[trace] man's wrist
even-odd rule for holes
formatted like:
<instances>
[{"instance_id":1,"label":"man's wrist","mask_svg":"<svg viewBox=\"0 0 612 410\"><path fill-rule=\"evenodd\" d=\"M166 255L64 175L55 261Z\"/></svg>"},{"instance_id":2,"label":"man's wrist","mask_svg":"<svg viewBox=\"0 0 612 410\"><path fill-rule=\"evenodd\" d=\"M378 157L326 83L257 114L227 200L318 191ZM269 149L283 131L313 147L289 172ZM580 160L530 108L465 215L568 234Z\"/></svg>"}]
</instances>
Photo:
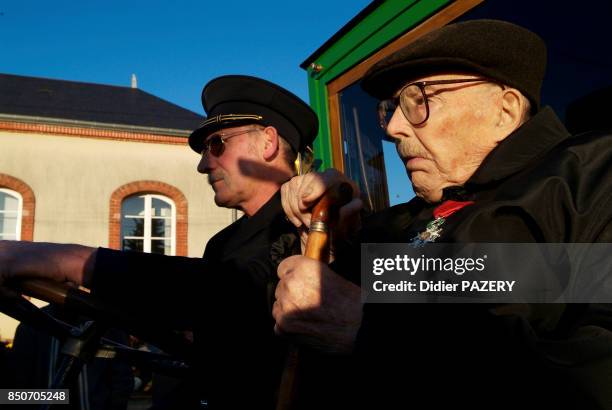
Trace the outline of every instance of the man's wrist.
<instances>
[{"instance_id":1,"label":"man's wrist","mask_svg":"<svg viewBox=\"0 0 612 410\"><path fill-rule=\"evenodd\" d=\"M88 250L91 250L84 264L82 274L82 286L89 288L91 288L93 284L93 278L96 264L96 260L98 251L98 249L93 249L89 248Z\"/></svg>"}]
</instances>

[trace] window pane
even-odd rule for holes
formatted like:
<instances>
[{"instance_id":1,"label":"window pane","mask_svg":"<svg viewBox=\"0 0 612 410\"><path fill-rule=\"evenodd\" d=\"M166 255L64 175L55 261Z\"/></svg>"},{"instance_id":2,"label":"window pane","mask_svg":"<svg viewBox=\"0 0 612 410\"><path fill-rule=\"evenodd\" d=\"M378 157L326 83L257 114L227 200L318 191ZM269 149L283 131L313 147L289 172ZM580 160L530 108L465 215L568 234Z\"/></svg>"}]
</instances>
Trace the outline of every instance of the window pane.
<instances>
[{"instance_id":1,"label":"window pane","mask_svg":"<svg viewBox=\"0 0 612 410\"><path fill-rule=\"evenodd\" d=\"M16 240L16 234L4 234L0 233L0 240Z\"/></svg>"},{"instance_id":2,"label":"window pane","mask_svg":"<svg viewBox=\"0 0 612 410\"><path fill-rule=\"evenodd\" d=\"M171 253L171 241L169 240L152 240L151 245L151 253L158 254L170 255Z\"/></svg>"},{"instance_id":3,"label":"window pane","mask_svg":"<svg viewBox=\"0 0 612 410\"><path fill-rule=\"evenodd\" d=\"M395 144L389 141L383 140L383 151L385 164L385 168L387 172L387 180L390 206L407 202L414 197L414 192L410 181L407 175L405 167L397 152Z\"/></svg>"},{"instance_id":4,"label":"window pane","mask_svg":"<svg viewBox=\"0 0 612 410\"><path fill-rule=\"evenodd\" d=\"M164 238L171 237L172 234L171 229L171 219L153 218L152 221L152 230L151 237L159 237Z\"/></svg>"},{"instance_id":5,"label":"window pane","mask_svg":"<svg viewBox=\"0 0 612 410\"><path fill-rule=\"evenodd\" d=\"M356 83L346 88L339 93L340 101L340 116L342 131L345 174L350 178L358 182L359 187L365 200L365 207L373 211L379 211L391 205L411 199L414 195L404 167L399 160L393 143L387 143L389 139L379 124L377 112L378 101L364 92Z\"/></svg>"},{"instance_id":6,"label":"window pane","mask_svg":"<svg viewBox=\"0 0 612 410\"><path fill-rule=\"evenodd\" d=\"M170 204L166 202L156 198L152 198L152 216L172 217L171 216L171 206Z\"/></svg>"},{"instance_id":7,"label":"window pane","mask_svg":"<svg viewBox=\"0 0 612 410\"><path fill-rule=\"evenodd\" d=\"M122 216L129 215L135 215L144 216L144 196L133 196L124 200L122 204L122 213L121 211Z\"/></svg>"},{"instance_id":8,"label":"window pane","mask_svg":"<svg viewBox=\"0 0 612 410\"><path fill-rule=\"evenodd\" d=\"M144 237L144 218L131 218L123 217L121 227L121 233L122 237L131 236L135 236Z\"/></svg>"},{"instance_id":9,"label":"window pane","mask_svg":"<svg viewBox=\"0 0 612 410\"><path fill-rule=\"evenodd\" d=\"M12 213L10 214L0 214L0 233L9 234L16 234L17 230L17 217Z\"/></svg>"},{"instance_id":10,"label":"window pane","mask_svg":"<svg viewBox=\"0 0 612 410\"><path fill-rule=\"evenodd\" d=\"M18 210L18 203L19 203L17 198L5 192L0 192L0 211L12 211L17 212Z\"/></svg>"},{"instance_id":11,"label":"window pane","mask_svg":"<svg viewBox=\"0 0 612 410\"><path fill-rule=\"evenodd\" d=\"M161 254L171 255L171 248L173 237L172 201L163 197L157 198L152 194L138 194L127 198L122 202L121 229L121 238L123 249L130 250L151 252ZM146 210L145 207L151 207Z\"/></svg>"},{"instance_id":12,"label":"window pane","mask_svg":"<svg viewBox=\"0 0 612 410\"><path fill-rule=\"evenodd\" d=\"M143 240L141 239L124 239L123 241L122 250L134 251L138 251L142 252L143 250Z\"/></svg>"}]
</instances>

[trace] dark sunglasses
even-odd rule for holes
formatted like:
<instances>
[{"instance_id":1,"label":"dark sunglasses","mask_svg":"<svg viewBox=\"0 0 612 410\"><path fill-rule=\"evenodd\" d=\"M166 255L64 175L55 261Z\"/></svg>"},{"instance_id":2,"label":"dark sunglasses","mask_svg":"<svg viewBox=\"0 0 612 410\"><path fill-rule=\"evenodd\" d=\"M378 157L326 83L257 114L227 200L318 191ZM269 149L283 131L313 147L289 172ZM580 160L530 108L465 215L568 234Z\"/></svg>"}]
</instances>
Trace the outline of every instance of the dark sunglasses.
<instances>
[{"instance_id":1,"label":"dark sunglasses","mask_svg":"<svg viewBox=\"0 0 612 410\"><path fill-rule=\"evenodd\" d=\"M202 156L206 155L209 151L213 156L217 157L221 156L225 150L225 141L226 141L233 137L258 130L259 129L249 129L230 134L218 133L213 135L209 137L204 141L203 146L201 153Z\"/></svg>"}]
</instances>

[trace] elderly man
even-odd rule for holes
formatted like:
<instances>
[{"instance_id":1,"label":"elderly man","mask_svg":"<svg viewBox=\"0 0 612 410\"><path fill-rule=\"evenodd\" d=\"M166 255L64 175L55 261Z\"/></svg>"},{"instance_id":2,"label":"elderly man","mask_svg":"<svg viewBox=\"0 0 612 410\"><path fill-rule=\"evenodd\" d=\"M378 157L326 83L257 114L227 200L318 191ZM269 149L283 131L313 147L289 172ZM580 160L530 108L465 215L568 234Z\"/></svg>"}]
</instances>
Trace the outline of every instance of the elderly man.
<instances>
[{"instance_id":1,"label":"elderly man","mask_svg":"<svg viewBox=\"0 0 612 410\"><path fill-rule=\"evenodd\" d=\"M280 185L295 175L295 155L312 142L318 130L318 119L308 105L288 91L265 80L246 76L223 76L210 81L202 91L202 103L209 117L189 138L189 146L202 157L197 171L207 174L218 206L243 210L244 216L214 236L207 245L203 259L193 259L89 248L84 246L38 243L0 242L0 277L4 279L18 275L42 276L91 287L98 296L123 311L137 315L150 326L194 330L198 370L192 392L198 392L198 397L181 397L183 403L175 403L175 408L272 408L284 357L281 342L274 335L270 311L276 279L276 267L283 257L300 251L294 227L286 221L280 202Z\"/></svg>"},{"instance_id":2,"label":"elderly man","mask_svg":"<svg viewBox=\"0 0 612 410\"><path fill-rule=\"evenodd\" d=\"M362 84L365 91L382 100L379 110L381 124L396 144L417 196L411 202L390 208L364 222L360 242L399 242L425 246L432 242L612 242L612 136L589 134L572 138L550 108L540 108L540 88L545 70L546 52L544 42L532 32L507 22L476 19L435 30L373 66L366 74ZM429 408L612 408L612 322L609 307L577 305L510 306L492 311L491 305L397 304L366 304L362 310L358 285L343 278L359 276L357 250L336 254L337 259L330 267L301 256L292 256L279 265L280 280L273 312L278 332L331 351L354 354L362 370L359 402L382 408L404 408L411 403L425 402ZM291 221L298 226L309 223L308 209L327 187L342 177L334 172L295 178L283 188L283 205Z\"/></svg>"}]
</instances>

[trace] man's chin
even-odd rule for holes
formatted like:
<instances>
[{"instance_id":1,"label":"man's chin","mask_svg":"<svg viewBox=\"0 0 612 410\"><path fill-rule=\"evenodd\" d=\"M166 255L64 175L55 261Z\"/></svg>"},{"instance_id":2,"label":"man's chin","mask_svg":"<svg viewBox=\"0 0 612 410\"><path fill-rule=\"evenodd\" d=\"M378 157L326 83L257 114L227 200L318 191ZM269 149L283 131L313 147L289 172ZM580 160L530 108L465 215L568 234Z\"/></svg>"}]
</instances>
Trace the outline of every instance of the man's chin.
<instances>
[{"instance_id":1,"label":"man's chin","mask_svg":"<svg viewBox=\"0 0 612 410\"><path fill-rule=\"evenodd\" d=\"M216 194L214 198L214 201L217 206L222 207L228 207L228 199L218 194Z\"/></svg>"},{"instance_id":2,"label":"man's chin","mask_svg":"<svg viewBox=\"0 0 612 410\"><path fill-rule=\"evenodd\" d=\"M425 186L419 184L417 179L416 184L414 179L410 179L412 180L413 190L418 198L419 197L429 203L433 203L438 202L442 199L442 188L433 188Z\"/></svg>"},{"instance_id":3,"label":"man's chin","mask_svg":"<svg viewBox=\"0 0 612 410\"><path fill-rule=\"evenodd\" d=\"M429 191L427 192L415 192L415 196L416 196L422 199L426 202L432 204L436 203L441 201L442 197L442 191L434 192Z\"/></svg>"}]
</instances>

